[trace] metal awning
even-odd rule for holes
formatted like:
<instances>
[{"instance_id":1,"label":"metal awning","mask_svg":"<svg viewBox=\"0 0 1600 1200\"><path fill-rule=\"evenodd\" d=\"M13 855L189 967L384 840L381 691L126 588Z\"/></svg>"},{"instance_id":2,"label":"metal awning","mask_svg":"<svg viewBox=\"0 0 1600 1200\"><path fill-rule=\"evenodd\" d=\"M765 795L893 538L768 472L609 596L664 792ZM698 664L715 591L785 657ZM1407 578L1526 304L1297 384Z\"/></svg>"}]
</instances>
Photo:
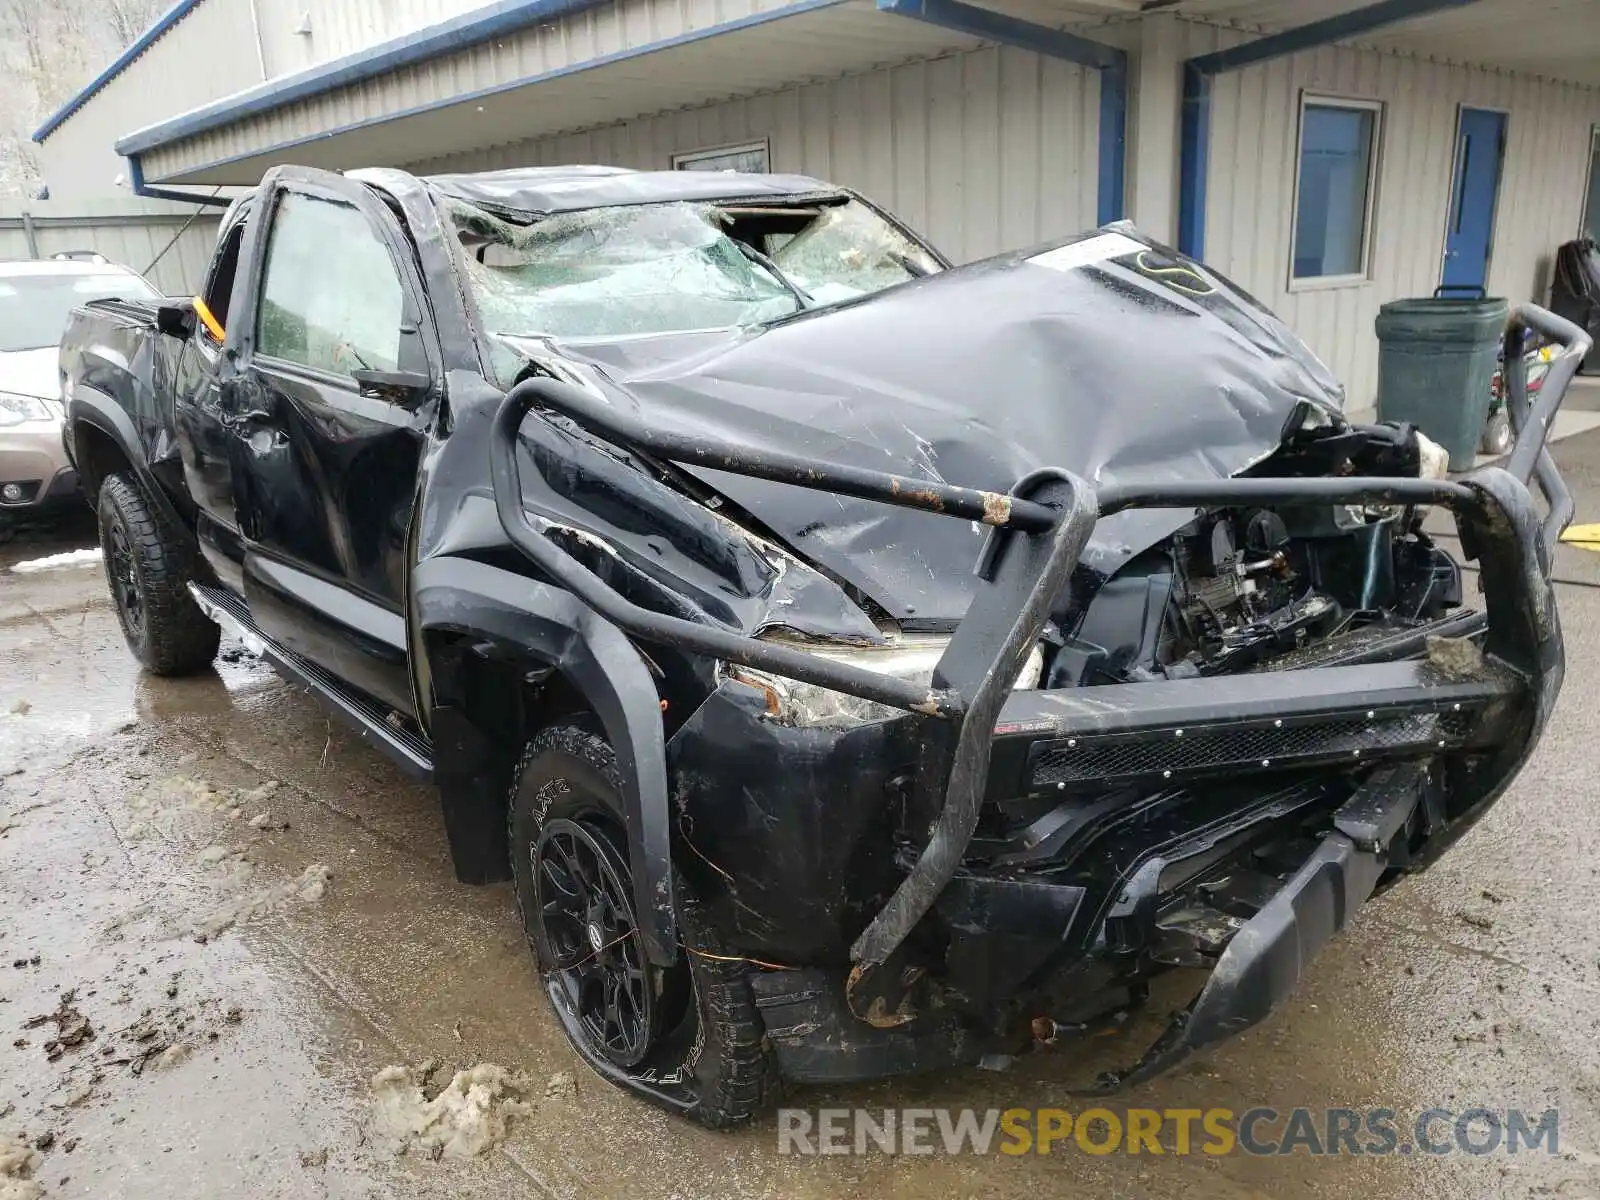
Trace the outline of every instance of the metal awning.
<instances>
[{"instance_id":1,"label":"metal awning","mask_svg":"<svg viewBox=\"0 0 1600 1200\"><path fill-rule=\"evenodd\" d=\"M746 16L692 25L700 9L674 0L644 0L643 5L588 7L565 18L330 88L348 62L283 79L129 135L116 148L136 160L144 181L165 184L250 184L269 166L287 162L332 168L372 165L404 166L456 154L765 91L982 44L976 36L879 11L870 0L752 0Z\"/></svg>"},{"instance_id":2,"label":"metal awning","mask_svg":"<svg viewBox=\"0 0 1600 1200\"><path fill-rule=\"evenodd\" d=\"M1445 62L1501 69L1563 82L1600 87L1600 15L1593 0L1467 0L1442 7L1424 0L1178 0L1159 9L1194 19L1236 26L1245 31L1273 33L1356 12L1387 9L1393 22L1340 42Z\"/></svg>"},{"instance_id":3,"label":"metal awning","mask_svg":"<svg viewBox=\"0 0 1600 1200\"><path fill-rule=\"evenodd\" d=\"M1095 28L1098 22L1124 23L1154 11L1238 27L1224 45L1353 18L1360 35L1313 38L1309 44L1356 44L1600 87L1600 23L1590 0L1369 0L981 0L981 7L958 0L500 0L481 9L292 76L277 79L125 136L116 147L130 158L136 184L250 185L270 166L286 162L334 168L368 165L403 166L789 87L1002 41L1100 66L1049 41L1052 30L1077 29L1080 47L1108 38L1127 46L1134 35ZM1103 89L1101 170L1120 204L1121 98L1107 90L1123 85L1114 75ZM1011 22L1010 30L990 28L994 19ZM1381 25L1362 17L1381 12Z\"/></svg>"}]
</instances>

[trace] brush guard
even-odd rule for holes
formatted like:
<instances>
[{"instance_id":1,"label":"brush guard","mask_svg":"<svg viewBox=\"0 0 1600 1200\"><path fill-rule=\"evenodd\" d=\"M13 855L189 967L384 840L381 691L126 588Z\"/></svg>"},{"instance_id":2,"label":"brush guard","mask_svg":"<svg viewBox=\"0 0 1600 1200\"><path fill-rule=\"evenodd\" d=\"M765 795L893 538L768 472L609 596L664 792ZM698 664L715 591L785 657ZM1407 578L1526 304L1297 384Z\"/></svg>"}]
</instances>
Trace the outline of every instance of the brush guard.
<instances>
[{"instance_id":1,"label":"brush guard","mask_svg":"<svg viewBox=\"0 0 1600 1200\"><path fill-rule=\"evenodd\" d=\"M895 991L883 968L955 875L976 828L997 732L1021 729L1055 739L1103 734L1119 722L1166 733L1206 706L1206 679L1157 685L1163 699L1111 719L1102 707L1075 703L1071 692L1011 690L1100 518L1131 508L1203 508L1263 505L1437 505L1454 513L1466 558L1479 560L1486 611L1480 627L1485 655L1497 665L1480 678L1442 690L1420 662L1396 686L1393 705L1488 703L1531 692L1535 723L1526 754L1553 702L1563 669L1560 634L1548 577L1555 543L1573 515L1573 502L1546 447L1553 419L1591 342L1578 327L1534 305L1522 305L1509 318L1506 344L1520 346L1529 331L1562 346L1535 401L1530 403L1523 355L1507 355L1508 408L1517 439L1504 468L1486 467L1457 481L1366 477L1228 480L1097 487L1062 470L1039 470L1019 480L1008 493L983 491L654 428L589 391L547 378L526 379L508 391L494 419L490 464L498 515L508 539L546 575L630 635L825 687L907 711L928 725L914 788L938 819L907 875L852 945L851 996ZM637 606L561 549L529 518L522 501L516 447L522 422L535 407L564 418L607 441L664 460L870 500L991 526L976 568L979 584L933 675L930 688ZM1189 1051L1257 1021L1291 987L1302 963L1376 887L1386 847L1335 831L1296 877L1236 936L1193 1007L1121 1082L1154 1073ZM1375 701L1365 682L1341 695L1329 694L1334 679L1371 681L1357 668L1295 671L1324 709L1369 709ZM652 883L636 875L640 918L655 912L654 945L675 947L669 875ZM1274 721L1270 698L1228 719ZM1528 489L1531 483L1546 497L1547 513L1541 516Z\"/></svg>"}]
</instances>

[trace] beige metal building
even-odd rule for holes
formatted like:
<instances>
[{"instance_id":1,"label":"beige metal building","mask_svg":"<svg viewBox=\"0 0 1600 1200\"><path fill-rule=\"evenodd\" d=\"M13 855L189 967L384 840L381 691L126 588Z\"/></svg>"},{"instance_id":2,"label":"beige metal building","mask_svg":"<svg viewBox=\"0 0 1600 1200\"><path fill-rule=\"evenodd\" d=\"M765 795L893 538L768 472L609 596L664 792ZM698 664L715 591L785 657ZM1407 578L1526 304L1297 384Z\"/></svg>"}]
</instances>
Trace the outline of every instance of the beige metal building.
<instances>
[{"instance_id":1,"label":"beige metal building","mask_svg":"<svg viewBox=\"0 0 1600 1200\"><path fill-rule=\"evenodd\" d=\"M58 201L134 193L176 199L224 196L275 163L458 170L531 163L601 162L653 169L739 167L810 173L856 187L898 212L961 261L1126 217L1225 272L1286 318L1346 381L1351 408L1369 406L1376 382L1373 320L1380 302L1449 284L1522 299L1544 297L1554 247L1600 221L1600 0L984 0L500 0L181 0L134 47L38 130L50 193Z\"/></svg>"}]
</instances>

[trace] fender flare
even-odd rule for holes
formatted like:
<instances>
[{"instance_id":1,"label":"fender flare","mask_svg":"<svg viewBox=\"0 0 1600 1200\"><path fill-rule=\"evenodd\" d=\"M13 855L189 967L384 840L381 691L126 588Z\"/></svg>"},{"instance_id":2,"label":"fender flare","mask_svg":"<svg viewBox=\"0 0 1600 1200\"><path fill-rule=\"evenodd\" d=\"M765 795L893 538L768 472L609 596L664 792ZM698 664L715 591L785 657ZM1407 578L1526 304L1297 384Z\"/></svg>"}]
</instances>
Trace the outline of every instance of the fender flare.
<instances>
[{"instance_id":1,"label":"fender flare","mask_svg":"<svg viewBox=\"0 0 1600 1200\"><path fill-rule=\"evenodd\" d=\"M670 809L664 735L656 684L642 657L622 631L561 589L477 561L442 555L417 564L411 573L412 617L419 629L466 633L518 647L561 672L593 708L614 751L623 781L623 812L633 874L634 899L646 951L652 962L667 966L677 959L677 937L670 839Z\"/></svg>"},{"instance_id":2,"label":"fender flare","mask_svg":"<svg viewBox=\"0 0 1600 1200\"><path fill-rule=\"evenodd\" d=\"M150 470L148 459L133 422L124 407L109 395L95 387L80 382L75 385L67 409L67 423L72 435L72 447L75 464L81 474L83 467L77 445L77 428L80 423L86 424L112 439L128 462L133 472L153 502L162 510L162 514L177 528L185 528L189 523L182 518L171 499Z\"/></svg>"}]
</instances>

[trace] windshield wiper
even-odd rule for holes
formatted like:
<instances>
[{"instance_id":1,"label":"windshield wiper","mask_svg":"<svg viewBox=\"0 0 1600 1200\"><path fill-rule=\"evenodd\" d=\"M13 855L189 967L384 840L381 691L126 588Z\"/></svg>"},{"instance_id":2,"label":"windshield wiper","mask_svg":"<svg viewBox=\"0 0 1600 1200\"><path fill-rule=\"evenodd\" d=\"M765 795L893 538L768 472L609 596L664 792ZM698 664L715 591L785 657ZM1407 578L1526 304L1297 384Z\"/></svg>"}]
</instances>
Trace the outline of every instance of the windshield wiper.
<instances>
[{"instance_id":1,"label":"windshield wiper","mask_svg":"<svg viewBox=\"0 0 1600 1200\"><path fill-rule=\"evenodd\" d=\"M796 299L801 310L816 307L816 301L783 272L769 256L747 243L737 238L731 238L733 242L746 257L773 275Z\"/></svg>"},{"instance_id":2,"label":"windshield wiper","mask_svg":"<svg viewBox=\"0 0 1600 1200\"><path fill-rule=\"evenodd\" d=\"M894 251L889 251L888 256L894 263L914 278L924 278L932 273L928 268L902 252Z\"/></svg>"}]
</instances>

